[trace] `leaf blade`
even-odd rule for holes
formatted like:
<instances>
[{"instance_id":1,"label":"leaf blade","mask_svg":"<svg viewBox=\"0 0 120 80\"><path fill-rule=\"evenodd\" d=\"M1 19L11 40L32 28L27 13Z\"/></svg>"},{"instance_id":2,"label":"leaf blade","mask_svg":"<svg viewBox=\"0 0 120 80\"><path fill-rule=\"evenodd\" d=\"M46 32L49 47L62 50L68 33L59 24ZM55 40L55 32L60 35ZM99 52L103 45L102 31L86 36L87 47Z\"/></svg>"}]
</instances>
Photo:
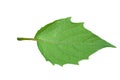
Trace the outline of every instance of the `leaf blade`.
<instances>
[{"instance_id":1,"label":"leaf blade","mask_svg":"<svg viewBox=\"0 0 120 80\"><path fill-rule=\"evenodd\" d=\"M36 41L37 39L37 44L39 49L45 58L53 64L57 64L62 65L70 63L71 64L78 64L78 60L79 61L83 59L88 59L89 56L98 50L99 50L106 47L116 47L102 39L96 35L94 34L90 31L84 28L83 23L75 23L71 22L70 17L68 18L57 20L49 24L48 24L37 32L35 36Z\"/></svg>"}]
</instances>

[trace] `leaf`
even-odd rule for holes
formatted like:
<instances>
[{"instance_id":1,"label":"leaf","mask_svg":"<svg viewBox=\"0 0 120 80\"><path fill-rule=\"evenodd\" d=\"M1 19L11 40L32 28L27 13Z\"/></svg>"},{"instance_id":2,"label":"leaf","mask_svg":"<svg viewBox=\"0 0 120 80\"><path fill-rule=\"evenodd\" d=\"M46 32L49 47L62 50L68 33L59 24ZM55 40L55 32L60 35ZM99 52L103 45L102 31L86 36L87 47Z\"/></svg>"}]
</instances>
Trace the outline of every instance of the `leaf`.
<instances>
[{"instance_id":1,"label":"leaf","mask_svg":"<svg viewBox=\"0 0 120 80\"><path fill-rule=\"evenodd\" d=\"M37 41L37 43L38 47L42 54L45 58L46 60L51 62L53 64L58 64L62 66L65 64L78 64L79 61L84 59L88 59L90 55L91 55L97 51L103 48L108 47L115 47L115 46L107 42L96 35L94 34L90 31L84 28L83 23L75 23L71 22L70 17L62 19L60 19L48 24L40 29L36 34L34 38L16 38L21 41L22 40L32 40Z\"/></svg>"},{"instance_id":2,"label":"leaf","mask_svg":"<svg viewBox=\"0 0 120 80\"><path fill-rule=\"evenodd\" d=\"M39 30L36 34L34 38L37 42L38 47L42 54L45 58L46 60L51 62L53 64L58 64L62 66L62 65L67 64L78 64L79 61L84 59L88 59L89 56L95 52L103 48L108 47L115 47L115 46L107 42L96 35L94 34L90 31L84 28L83 23L75 23L71 22L70 17L62 19L60 19L48 24Z\"/></svg>"}]
</instances>

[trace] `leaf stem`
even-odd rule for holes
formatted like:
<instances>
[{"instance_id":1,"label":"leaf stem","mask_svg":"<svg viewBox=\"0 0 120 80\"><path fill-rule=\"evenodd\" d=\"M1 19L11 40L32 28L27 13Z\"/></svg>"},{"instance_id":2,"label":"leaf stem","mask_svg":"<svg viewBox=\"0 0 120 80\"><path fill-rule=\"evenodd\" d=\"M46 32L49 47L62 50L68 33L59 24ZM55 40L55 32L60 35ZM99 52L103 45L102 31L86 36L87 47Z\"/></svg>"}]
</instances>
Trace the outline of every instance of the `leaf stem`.
<instances>
[{"instance_id":1,"label":"leaf stem","mask_svg":"<svg viewBox=\"0 0 120 80\"><path fill-rule=\"evenodd\" d=\"M25 40L29 40L36 41L36 39L32 38L28 38L18 37L17 40L20 41Z\"/></svg>"}]
</instances>

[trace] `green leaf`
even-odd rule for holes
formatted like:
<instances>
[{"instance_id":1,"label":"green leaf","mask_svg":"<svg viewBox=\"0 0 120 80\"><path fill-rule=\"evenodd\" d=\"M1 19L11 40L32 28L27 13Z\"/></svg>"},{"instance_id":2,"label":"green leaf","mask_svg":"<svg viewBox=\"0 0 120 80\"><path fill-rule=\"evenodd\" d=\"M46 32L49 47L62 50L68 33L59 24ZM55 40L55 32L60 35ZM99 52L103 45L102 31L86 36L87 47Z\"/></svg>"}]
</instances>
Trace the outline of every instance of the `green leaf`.
<instances>
[{"instance_id":1,"label":"green leaf","mask_svg":"<svg viewBox=\"0 0 120 80\"><path fill-rule=\"evenodd\" d=\"M34 38L16 38L19 40L32 40L37 41L37 43L38 47L42 54L45 58L46 60L51 62L53 64L58 64L62 66L62 65L67 64L78 64L79 61L84 59L88 59L90 55L91 55L95 52L103 48L108 47L115 47L115 46L107 42L96 35L94 34L90 31L84 28L83 23L75 23L71 22L70 17L67 18L61 19L60 19L48 24L40 29L36 34Z\"/></svg>"}]
</instances>

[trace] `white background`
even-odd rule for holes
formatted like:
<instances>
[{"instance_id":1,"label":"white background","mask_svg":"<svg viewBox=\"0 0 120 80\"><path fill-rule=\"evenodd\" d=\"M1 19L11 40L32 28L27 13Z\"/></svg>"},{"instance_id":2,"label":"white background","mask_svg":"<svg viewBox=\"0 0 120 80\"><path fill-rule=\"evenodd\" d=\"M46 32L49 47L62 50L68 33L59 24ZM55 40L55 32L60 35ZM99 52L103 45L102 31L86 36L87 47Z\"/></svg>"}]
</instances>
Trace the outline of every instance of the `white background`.
<instances>
[{"instance_id":1,"label":"white background","mask_svg":"<svg viewBox=\"0 0 120 80\"><path fill-rule=\"evenodd\" d=\"M120 37L119 39L120 33L120 4L119 0L0 0L0 80L120 80ZM34 37L35 34L40 28L48 23L61 18L69 17L71 16L72 17L72 21L75 22L85 22L85 27L91 31L104 39L109 42L115 45L118 48L105 48L97 52L89 57L89 60L83 60L79 62L79 65L73 65L69 64L65 65L62 67L58 65L53 66L50 62L46 62L44 58L37 48L36 42L32 41L17 41L16 38L19 37Z\"/></svg>"}]
</instances>

